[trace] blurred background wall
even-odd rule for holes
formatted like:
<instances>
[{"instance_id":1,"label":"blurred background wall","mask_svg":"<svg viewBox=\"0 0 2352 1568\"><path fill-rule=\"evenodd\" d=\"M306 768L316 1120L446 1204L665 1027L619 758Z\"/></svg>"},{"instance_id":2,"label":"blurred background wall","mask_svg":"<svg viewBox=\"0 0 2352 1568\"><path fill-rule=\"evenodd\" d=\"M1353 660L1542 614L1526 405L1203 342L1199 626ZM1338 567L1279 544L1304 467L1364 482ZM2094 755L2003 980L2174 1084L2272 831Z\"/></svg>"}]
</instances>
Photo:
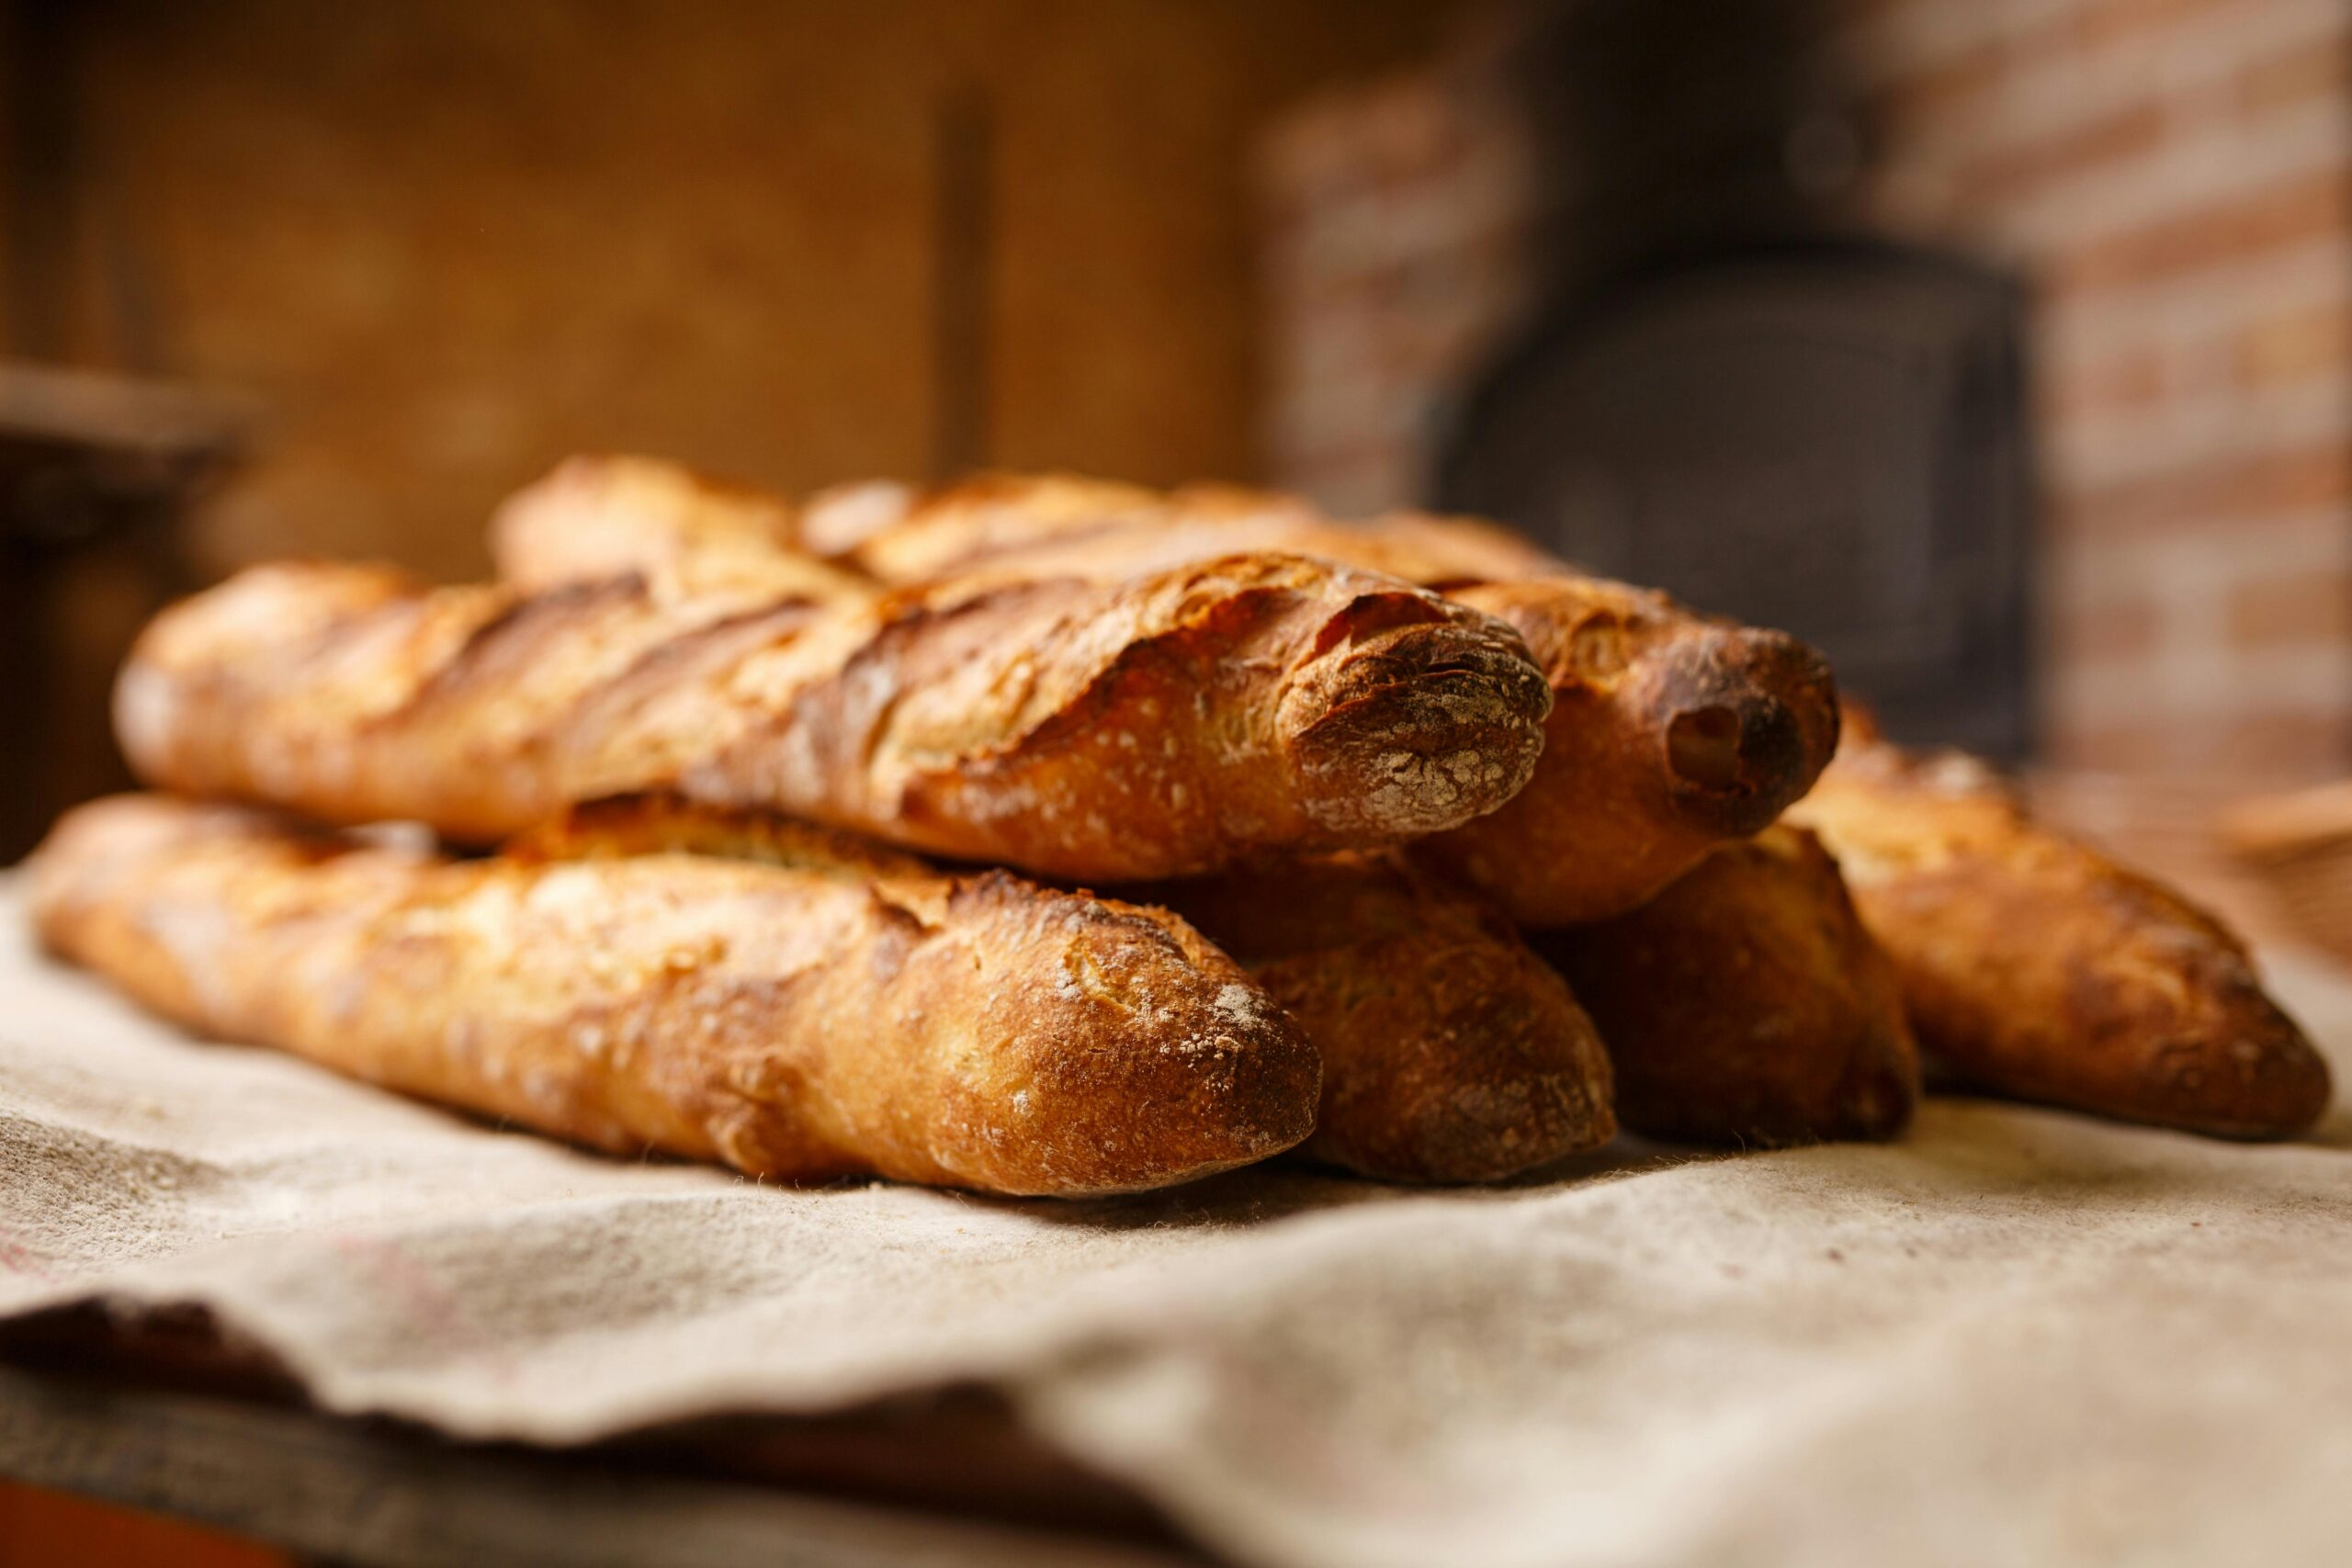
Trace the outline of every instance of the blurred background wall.
<instances>
[{"instance_id":1,"label":"blurred background wall","mask_svg":"<svg viewBox=\"0 0 2352 1568\"><path fill-rule=\"evenodd\" d=\"M1270 109L1304 90L1426 51L1448 7L1402 0L743 0L316 6L284 0L33 0L22 12L61 14L74 128L62 282L63 357L244 389L265 401L258 460L201 514L193 545L206 570L288 549L388 554L444 574L481 569L480 523L500 495L570 450L639 446L787 488L934 467L948 374L978 375L978 431L952 460L1080 466L1159 480L1252 468L1255 343L1244 147ZM978 365L941 364L939 311L962 308L945 269L985 268Z\"/></svg>"},{"instance_id":2,"label":"blurred background wall","mask_svg":"<svg viewBox=\"0 0 2352 1568\"><path fill-rule=\"evenodd\" d=\"M2019 288L2035 519L2028 547L2032 752L2059 768L2270 779L2333 772L2352 758L2352 9L2335 0L1841 0L1799 10L1804 83L1780 126L1794 175L1814 175L1826 227L1897 241L2007 272ZM1554 51L1532 83L1516 60L1542 51L1521 26L1470 32L1437 61L1324 96L1283 116L1257 147L1272 307L1272 446L1275 477L1351 511L1399 504L1430 494L1460 397L1541 313L1561 224L1575 231L1600 204L1561 186L1542 141L1579 67ZM1676 81L1705 67L1709 25L1753 6L1657 7ZM1713 91L1667 134L1722 141L1724 107L1763 65L1753 52L1724 62ZM1704 180L1712 167L1669 145L1651 164ZM1593 0L1586 13L1642 9ZM1585 116L1588 141L1612 122Z\"/></svg>"}]
</instances>

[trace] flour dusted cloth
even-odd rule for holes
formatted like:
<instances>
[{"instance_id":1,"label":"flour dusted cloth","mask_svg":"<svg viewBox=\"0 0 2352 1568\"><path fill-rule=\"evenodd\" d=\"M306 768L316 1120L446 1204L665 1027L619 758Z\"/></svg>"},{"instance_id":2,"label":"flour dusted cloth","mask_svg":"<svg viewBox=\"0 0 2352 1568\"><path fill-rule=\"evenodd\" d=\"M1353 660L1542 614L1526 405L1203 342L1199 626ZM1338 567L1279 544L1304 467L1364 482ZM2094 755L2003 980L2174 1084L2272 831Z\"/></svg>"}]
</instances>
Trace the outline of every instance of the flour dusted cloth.
<instances>
[{"instance_id":1,"label":"flour dusted cloth","mask_svg":"<svg viewBox=\"0 0 2352 1568\"><path fill-rule=\"evenodd\" d=\"M885 1185L784 1192L713 1171L605 1160L406 1103L269 1052L192 1042L34 954L14 890L0 898L0 1316L97 1297L126 1305L199 1303L276 1353L329 1408L388 1412L458 1433L563 1443L709 1411L808 1411L971 1379L992 1384L1049 1440L1134 1485L1217 1551L1260 1564L2341 1562L2352 1556L2352 1122L2340 1111L2312 1145L2245 1148L1988 1103L1934 1101L1905 1144L1713 1158L1621 1156L1506 1190L1418 1194L1290 1170L1258 1170L1148 1198L1063 1204L989 1201ZM2308 964L2279 976L2324 1040L2352 1042L2352 991Z\"/></svg>"}]
</instances>

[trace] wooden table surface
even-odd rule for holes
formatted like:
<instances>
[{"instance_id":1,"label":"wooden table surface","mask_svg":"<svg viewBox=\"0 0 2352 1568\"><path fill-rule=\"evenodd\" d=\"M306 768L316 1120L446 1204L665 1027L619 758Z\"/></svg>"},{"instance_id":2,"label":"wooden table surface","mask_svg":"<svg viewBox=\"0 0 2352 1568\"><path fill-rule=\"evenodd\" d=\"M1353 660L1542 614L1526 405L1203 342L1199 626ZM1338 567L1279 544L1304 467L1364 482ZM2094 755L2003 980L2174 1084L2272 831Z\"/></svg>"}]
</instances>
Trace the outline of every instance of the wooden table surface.
<instances>
[{"instance_id":1,"label":"wooden table surface","mask_svg":"<svg viewBox=\"0 0 2352 1568\"><path fill-rule=\"evenodd\" d=\"M0 1477L197 1522L321 1561L390 1568L481 1562L618 1568L778 1563L801 1568L896 1568L904 1565L1172 1568L1204 1561L1176 1546L1083 1530L1049 1529L792 1490L648 1452L606 1450L568 1454L445 1442L424 1433L297 1408L21 1366L0 1367Z\"/></svg>"},{"instance_id":2,"label":"wooden table surface","mask_svg":"<svg viewBox=\"0 0 2352 1568\"><path fill-rule=\"evenodd\" d=\"M311 1408L291 1379L256 1353L228 1343L199 1313L127 1323L86 1307L0 1326L0 1479L160 1514L285 1549L307 1560L387 1568L467 1562L608 1568L763 1562L803 1568L895 1568L899 1565L1193 1568L1206 1562L1131 1493L1069 1461L1028 1435L997 1399L973 1389L816 1418L733 1417L681 1425L568 1451L456 1441L401 1422L338 1416Z\"/></svg>"}]
</instances>

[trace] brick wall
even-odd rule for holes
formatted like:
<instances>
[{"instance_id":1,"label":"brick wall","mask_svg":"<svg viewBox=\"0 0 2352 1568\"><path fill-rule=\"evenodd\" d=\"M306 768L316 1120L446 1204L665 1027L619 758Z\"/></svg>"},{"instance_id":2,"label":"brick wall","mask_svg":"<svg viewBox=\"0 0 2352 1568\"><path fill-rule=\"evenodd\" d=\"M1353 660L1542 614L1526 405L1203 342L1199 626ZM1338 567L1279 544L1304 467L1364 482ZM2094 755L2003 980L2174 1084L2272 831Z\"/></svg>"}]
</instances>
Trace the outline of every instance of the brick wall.
<instances>
[{"instance_id":1,"label":"brick wall","mask_svg":"<svg viewBox=\"0 0 2352 1568\"><path fill-rule=\"evenodd\" d=\"M1278 481L1344 512L1372 512L1421 497L1430 437L1442 401L1508 329L1530 290L1524 247L1532 189L1530 147L1499 82L1496 40L1477 36L1437 67L1317 99L1278 120L1258 148L1264 224L1263 289L1269 313L1266 356L1268 464Z\"/></svg>"},{"instance_id":2,"label":"brick wall","mask_svg":"<svg viewBox=\"0 0 2352 1568\"><path fill-rule=\"evenodd\" d=\"M2050 761L2128 773L2301 776L2352 762L2352 6L2333 0L1853 0L1842 39L1882 133L1859 215L1887 231L1961 247L2017 266L2031 286L2042 512L2042 704ZM1503 95L1473 59L1306 106L1276 129L1262 149L1274 348L1269 444L1276 473L1336 504L1360 509L1418 499L1424 486L1428 422L1521 306L1532 190Z\"/></svg>"}]
</instances>

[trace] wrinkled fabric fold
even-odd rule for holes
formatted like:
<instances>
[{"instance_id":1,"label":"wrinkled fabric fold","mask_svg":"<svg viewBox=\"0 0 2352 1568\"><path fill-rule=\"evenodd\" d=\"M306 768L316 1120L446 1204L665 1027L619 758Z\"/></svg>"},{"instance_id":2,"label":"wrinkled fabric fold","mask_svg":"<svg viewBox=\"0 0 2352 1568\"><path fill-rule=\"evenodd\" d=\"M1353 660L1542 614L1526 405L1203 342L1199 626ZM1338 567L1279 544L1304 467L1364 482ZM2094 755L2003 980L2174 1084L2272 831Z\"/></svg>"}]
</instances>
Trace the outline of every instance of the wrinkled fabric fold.
<instances>
[{"instance_id":1,"label":"wrinkled fabric fold","mask_svg":"<svg viewBox=\"0 0 2352 1568\"><path fill-rule=\"evenodd\" d=\"M15 887L0 893L0 1316L96 1299L127 1310L198 1302L285 1363L329 1409L390 1413L462 1435L563 1443L718 1410L815 1411L973 1380L996 1387L1048 1439L1135 1487L1210 1548L1250 1564L1379 1568L1439 1561L1523 1564L2338 1562L2346 1538L2352 1405L2352 1117L2339 1110L2311 1143L2251 1148L1977 1100L1930 1100L1905 1143L1714 1157L1629 1144L1499 1190L1423 1194L1300 1170L1254 1169L1159 1195L1069 1203L992 1201L882 1183L784 1191L700 1168L598 1158L398 1100L268 1052L192 1041L33 953ZM2352 980L2274 955L2282 992L2341 1066L2352 1031Z\"/></svg>"}]
</instances>

